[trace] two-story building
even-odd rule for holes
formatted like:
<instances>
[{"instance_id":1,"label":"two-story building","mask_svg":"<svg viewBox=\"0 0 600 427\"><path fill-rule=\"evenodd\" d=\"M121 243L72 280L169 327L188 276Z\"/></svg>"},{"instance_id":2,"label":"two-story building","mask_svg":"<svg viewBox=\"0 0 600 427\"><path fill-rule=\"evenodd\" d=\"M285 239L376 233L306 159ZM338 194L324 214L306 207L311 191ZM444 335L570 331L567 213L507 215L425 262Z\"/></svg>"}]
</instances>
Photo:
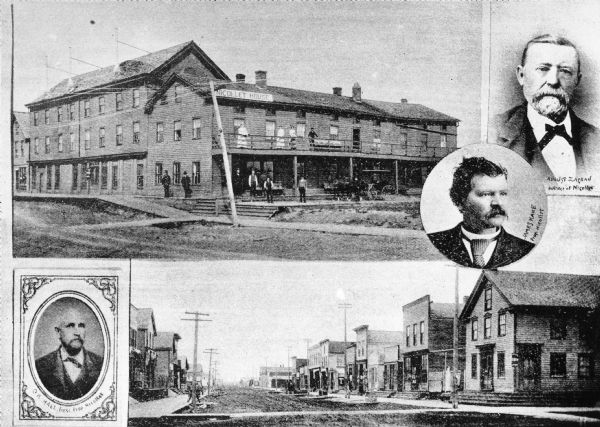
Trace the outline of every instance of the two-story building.
<instances>
[{"instance_id":1,"label":"two-story building","mask_svg":"<svg viewBox=\"0 0 600 427\"><path fill-rule=\"evenodd\" d=\"M247 83L244 74L238 74L234 82L192 41L114 65L66 79L29 104L31 149L29 163L31 170L31 190L36 192L136 194L159 195L162 190L160 178L165 171L169 171L176 194L182 194L180 183L184 172L190 177L194 195L221 196L225 188L225 177L214 105L208 82L214 81L235 190L239 193L247 189L247 178L252 169L270 175L286 190L295 190L300 176L305 176L310 191L323 191L337 182L346 182L358 178L365 181L390 184L396 189L404 185L420 185L433 166L443 157L457 148L457 128L459 120L421 105L402 100L396 103L370 100L363 97L360 85L354 84L348 97L336 86L330 94L268 85L266 71L256 71L254 83Z\"/></svg>"},{"instance_id":2,"label":"two-story building","mask_svg":"<svg viewBox=\"0 0 600 427\"><path fill-rule=\"evenodd\" d=\"M356 365L357 385L361 378L366 378L367 390L375 391L384 389L384 348L392 345L399 344L402 340L402 331L394 331L370 330L368 325L364 324L353 329L356 333Z\"/></svg>"},{"instance_id":3,"label":"two-story building","mask_svg":"<svg viewBox=\"0 0 600 427\"><path fill-rule=\"evenodd\" d=\"M600 394L600 377L595 369L600 363L600 277L549 273L498 271L483 271L461 314L461 319L467 326L465 391L485 393L491 397L495 394L526 394L532 399L541 398L542 403L553 403L552 395L557 396L556 403L568 404L577 400L597 401Z\"/></svg>"},{"instance_id":4,"label":"two-story building","mask_svg":"<svg viewBox=\"0 0 600 427\"><path fill-rule=\"evenodd\" d=\"M180 388L181 384L181 374L182 370L179 364L178 351L178 342L181 338L179 334L174 332L158 332L155 339L154 347L157 357L155 377L157 387L168 389L172 387L176 388Z\"/></svg>"},{"instance_id":5,"label":"two-story building","mask_svg":"<svg viewBox=\"0 0 600 427\"><path fill-rule=\"evenodd\" d=\"M154 349L157 332L153 309L149 308L138 308L130 303L129 355L129 366L130 392L134 394L146 389L150 389L155 387L155 374L157 359L156 353Z\"/></svg>"},{"instance_id":6,"label":"two-story building","mask_svg":"<svg viewBox=\"0 0 600 427\"><path fill-rule=\"evenodd\" d=\"M383 375L384 383L383 390L392 392L393 391L401 391L403 382L402 380L403 368L401 345L397 345L389 346L384 348L384 368Z\"/></svg>"},{"instance_id":7,"label":"two-story building","mask_svg":"<svg viewBox=\"0 0 600 427\"><path fill-rule=\"evenodd\" d=\"M307 379L306 368L309 361L305 358L299 358L296 356L292 356L290 364L293 371L292 379L294 386L294 390L307 390Z\"/></svg>"},{"instance_id":8,"label":"two-story building","mask_svg":"<svg viewBox=\"0 0 600 427\"><path fill-rule=\"evenodd\" d=\"M30 138L29 113L25 112L14 112L12 119L13 144L12 148L13 166L13 191L28 191L30 182L29 173L29 160Z\"/></svg>"},{"instance_id":9,"label":"two-story building","mask_svg":"<svg viewBox=\"0 0 600 427\"><path fill-rule=\"evenodd\" d=\"M451 303L434 303L428 294L403 306L404 337L401 348L404 364L403 383L403 391L419 393L444 392L451 390L451 373L453 369L453 339L455 304ZM459 346L458 371L462 372L464 368L464 354L465 336L464 327L459 324ZM459 310L463 309L461 304Z\"/></svg>"},{"instance_id":10,"label":"two-story building","mask_svg":"<svg viewBox=\"0 0 600 427\"><path fill-rule=\"evenodd\" d=\"M287 389L288 384L294 373L292 367L276 366L264 366L259 368L259 385L264 388L281 389Z\"/></svg>"}]
</instances>

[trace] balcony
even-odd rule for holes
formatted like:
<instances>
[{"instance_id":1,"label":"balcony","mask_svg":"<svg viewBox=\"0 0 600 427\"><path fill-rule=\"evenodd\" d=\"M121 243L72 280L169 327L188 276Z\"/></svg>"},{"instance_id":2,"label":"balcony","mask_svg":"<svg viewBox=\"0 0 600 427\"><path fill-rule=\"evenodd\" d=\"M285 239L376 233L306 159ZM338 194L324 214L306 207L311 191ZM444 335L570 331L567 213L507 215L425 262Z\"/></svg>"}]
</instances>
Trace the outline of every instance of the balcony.
<instances>
[{"instance_id":1,"label":"balcony","mask_svg":"<svg viewBox=\"0 0 600 427\"><path fill-rule=\"evenodd\" d=\"M246 136L230 133L225 135L225 139L228 150L239 153L246 151L284 151L307 152L336 153L348 153L379 156L392 156L422 158L442 158L454 150L448 147L437 147L414 145L403 143L383 142L379 140L363 141L335 139L296 137L297 138L258 135L250 135ZM220 149L220 144L217 136L213 136L213 149Z\"/></svg>"}]
</instances>

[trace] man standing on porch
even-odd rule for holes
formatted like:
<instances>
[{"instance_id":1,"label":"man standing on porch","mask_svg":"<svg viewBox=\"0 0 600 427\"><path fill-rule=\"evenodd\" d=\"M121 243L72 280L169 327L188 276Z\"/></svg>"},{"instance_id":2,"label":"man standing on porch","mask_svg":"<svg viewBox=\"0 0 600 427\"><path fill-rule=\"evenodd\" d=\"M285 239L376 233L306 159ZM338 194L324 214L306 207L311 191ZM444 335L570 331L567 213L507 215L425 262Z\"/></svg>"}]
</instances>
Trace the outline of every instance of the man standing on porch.
<instances>
[{"instance_id":1,"label":"man standing on porch","mask_svg":"<svg viewBox=\"0 0 600 427\"><path fill-rule=\"evenodd\" d=\"M170 197L170 189L171 179L169 175L167 170L165 170L163 176L161 180L161 184L163 185L164 191L164 196L165 198Z\"/></svg>"},{"instance_id":2,"label":"man standing on porch","mask_svg":"<svg viewBox=\"0 0 600 427\"><path fill-rule=\"evenodd\" d=\"M299 202L307 203L306 202L306 181L303 175L301 177L298 183L299 195Z\"/></svg>"},{"instance_id":3,"label":"man standing on porch","mask_svg":"<svg viewBox=\"0 0 600 427\"><path fill-rule=\"evenodd\" d=\"M250 189L251 201L253 201L257 188L258 183L258 179L255 172L255 169L252 169L251 174L248 179L248 185Z\"/></svg>"}]
</instances>

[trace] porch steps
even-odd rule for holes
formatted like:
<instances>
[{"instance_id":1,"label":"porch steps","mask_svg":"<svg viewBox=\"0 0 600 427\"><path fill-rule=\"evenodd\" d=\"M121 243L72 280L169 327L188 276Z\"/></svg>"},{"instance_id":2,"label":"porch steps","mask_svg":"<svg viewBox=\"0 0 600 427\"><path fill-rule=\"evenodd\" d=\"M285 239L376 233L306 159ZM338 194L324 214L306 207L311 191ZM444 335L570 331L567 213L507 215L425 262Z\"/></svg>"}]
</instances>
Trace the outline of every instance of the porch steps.
<instances>
[{"instance_id":1,"label":"porch steps","mask_svg":"<svg viewBox=\"0 0 600 427\"><path fill-rule=\"evenodd\" d=\"M221 200L209 199L198 199L194 205L190 208L189 212L199 215L228 215L231 213L229 204ZM238 215L252 217L269 218L279 209L273 206L255 205L250 205L238 203L236 206Z\"/></svg>"},{"instance_id":2,"label":"porch steps","mask_svg":"<svg viewBox=\"0 0 600 427\"><path fill-rule=\"evenodd\" d=\"M428 398L429 393L428 392L420 391L406 391L402 392L396 392L393 397L398 399L415 400L425 399Z\"/></svg>"},{"instance_id":3,"label":"porch steps","mask_svg":"<svg viewBox=\"0 0 600 427\"><path fill-rule=\"evenodd\" d=\"M474 392L463 392L458 393L459 403L476 405L499 406L586 406L595 404L598 399L592 392L550 392L546 393L538 392L526 393L522 392L516 393Z\"/></svg>"}]
</instances>

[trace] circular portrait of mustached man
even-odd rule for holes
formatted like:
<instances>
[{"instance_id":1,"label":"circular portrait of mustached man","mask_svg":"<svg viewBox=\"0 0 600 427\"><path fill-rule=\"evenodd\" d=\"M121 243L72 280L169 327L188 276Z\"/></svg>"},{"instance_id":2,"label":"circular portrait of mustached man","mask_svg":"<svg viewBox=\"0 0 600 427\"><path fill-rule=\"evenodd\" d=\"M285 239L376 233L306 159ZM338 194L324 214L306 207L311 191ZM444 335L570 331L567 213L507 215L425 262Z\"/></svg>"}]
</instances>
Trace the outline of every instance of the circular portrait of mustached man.
<instances>
[{"instance_id":1,"label":"circular portrait of mustached man","mask_svg":"<svg viewBox=\"0 0 600 427\"><path fill-rule=\"evenodd\" d=\"M424 185L421 201L421 219L428 237L438 250L450 260L467 267L493 269L514 263L532 252L542 236L547 217L547 199L542 181L527 162L511 150L493 144L472 144L464 147L448 155L432 170Z\"/></svg>"},{"instance_id":2,"label":"circular portrait of mustached man","mask_svg":"<svg viewBox=\"0 0 600 427\"><path fill-rule=\"evenodd\" d=\"M43 308L35 325L33 352L35 363L35 370L43 388L53 397L65 401L75 401L83 397L94 389L99 380L103 365L105 345L99 318L83 299L68 296L53 300Z\"/></svg>"}]
</instances>

